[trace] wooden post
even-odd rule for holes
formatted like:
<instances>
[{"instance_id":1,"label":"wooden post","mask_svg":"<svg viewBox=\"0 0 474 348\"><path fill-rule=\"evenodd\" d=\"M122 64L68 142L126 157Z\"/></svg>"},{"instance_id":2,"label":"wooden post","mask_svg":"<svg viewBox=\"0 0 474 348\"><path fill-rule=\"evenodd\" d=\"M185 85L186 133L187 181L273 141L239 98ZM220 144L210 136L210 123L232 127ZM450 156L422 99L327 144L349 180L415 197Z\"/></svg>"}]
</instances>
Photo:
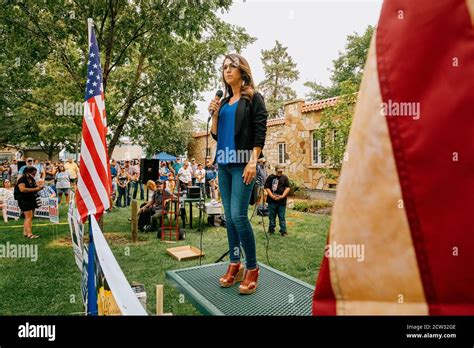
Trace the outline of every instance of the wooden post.
<instances>
[{"instance_id":1,"label":"wooden post","mask_svg":"<svg viewBox=\"0 0 474 348\"><path fill-rule=\"evenodd\" d=\"M138 222L137 215L138 208L137 210L137 200L132 200L131 205L131 217L132 223L131 227L132 237L132 242L135 243L137 242Z\"/></svg>"},{"instance_id":2,"label":"wooden post","mask_svg":"<svg viewBox=\"0 0 474 348\"><path fill-rule=\"evenodd\" d=\"M163 285L156 285L156 315L163 315Z\"/></svg>"}]
</instances>

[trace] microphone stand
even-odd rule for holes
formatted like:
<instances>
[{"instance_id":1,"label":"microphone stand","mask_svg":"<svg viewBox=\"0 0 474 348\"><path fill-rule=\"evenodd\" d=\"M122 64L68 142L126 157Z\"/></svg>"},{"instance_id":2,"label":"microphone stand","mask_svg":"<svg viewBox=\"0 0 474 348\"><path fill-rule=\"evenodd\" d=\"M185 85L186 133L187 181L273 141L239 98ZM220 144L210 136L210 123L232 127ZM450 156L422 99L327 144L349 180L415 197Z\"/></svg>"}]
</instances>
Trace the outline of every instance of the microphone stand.
<instances>
[{"instance_id":1,"label":"microphone stand","mask_svg":"<svg viewBox=\"0 0 474 348\"><path fill-rule=\"evenodd\" d=\"M203 225L202 216L202 210L204 210L205 201L206 193L207 195L206 188L206 184L204 184L204 193L200 189L200 194L203 195L202 200L203 198L203 202L202 203L200 199L200 215L199 213L200 219L199 227L200 235L200 247L199 264L201 267L202 263L202 253L203 249L202 245L203 229L202 223ZM204 162L206 162L208 149L209 137L209 123L212 118L212 113L208 118L206 125L206 142L205 151Z\"/></svg>"},{"instance_id":2,"label":"microphone stand","mask_svg":"<svg viewBox=\"0 0 474 348\"><path fill-rule=\"evenodd\" d=\"M207 153L209 137L209 123L212 118L212 114L211 117L210 115L207 122L206 137L206 151L205 149L206 154L205 155L205 159L207 159ZM214 263L218 263L222 261L230 252L230 250L227 250L222 256L217 259ZM207 192L206 193L207 195Z\"/></svg>"}]
</instances>

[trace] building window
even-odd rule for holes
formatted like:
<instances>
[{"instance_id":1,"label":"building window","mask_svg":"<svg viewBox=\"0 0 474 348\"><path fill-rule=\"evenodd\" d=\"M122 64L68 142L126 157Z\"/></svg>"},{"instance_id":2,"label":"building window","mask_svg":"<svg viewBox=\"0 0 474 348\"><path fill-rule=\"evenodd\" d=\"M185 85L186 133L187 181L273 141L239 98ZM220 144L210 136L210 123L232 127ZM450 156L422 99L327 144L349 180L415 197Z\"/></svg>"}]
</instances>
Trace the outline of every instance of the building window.
<instances>
[{"instance_id":1,"label":"building window","mask_svg":"<svg viewBox=\"0 0 474 348\"><path fill-rule=\"evenodd\" d=\"M278 164L285 164L286 152L286 144L284 143L278 143Z\"/></svg>"},{"instance_id":2,"label":"building window","mask_svg":"<svg viewBox=\"0 0 474 348\"><path fill-rule=\"evenodd\" d=\"M318 133L318 131L313 131L312 136L312 164L315 165L320 165L324 164L324 159L322 153L324 143L321 139Z\"/></svg>"},{"instance_id":3,"label":"building window","mask_svg":"<svg viewBox=\"0 0 474 348\"><path fill-rule=\"evenodd\" d=\"M210 158L211 156L211 148L207 148L206 151L206 158Z\"/></svg>"}]
</instances>

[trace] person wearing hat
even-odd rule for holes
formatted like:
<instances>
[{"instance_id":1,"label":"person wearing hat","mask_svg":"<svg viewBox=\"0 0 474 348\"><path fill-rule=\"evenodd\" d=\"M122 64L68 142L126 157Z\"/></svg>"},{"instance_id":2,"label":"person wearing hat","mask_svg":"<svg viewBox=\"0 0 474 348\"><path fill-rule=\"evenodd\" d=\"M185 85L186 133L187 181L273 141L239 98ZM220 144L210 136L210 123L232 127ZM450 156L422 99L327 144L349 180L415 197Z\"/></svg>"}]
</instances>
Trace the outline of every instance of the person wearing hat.
<instances>
[{"instance_id":1,"label":"person wearing hat","mask_svg":"<svg viewBox=\"0 0 474 348\"><path fill-rule=\"evenodd\" d=\"M29 157L26 161L26 165L23 165L18 171L18 179L23 175L26 168L34 166L33 163L33 158Z\"/></svg>"},{"instance_id":2,"label":"person wearing hat","mask_svg":"<svg viewBox=\"0 0 474 348\"><path fill-rule=\"evenodd\" d=\"M285 175L283 175L284 167L281 165L277 165L275 169L275 174L270 175L267 179L264 186L267 193L268 194L267 199L269 211L269 233L274 235L276 224L276 217L278 214L280 229L280 233L283 237L288 235L286 225L286 207L287 199L290 189L289 178Z\"/></svg>"},{"instance_id":3,"label":"person wearing hat","mask_svg":"<svg viewBox=\"0 0 474 348\"><path fill-rule=\"evenodd\" d=\"M201 191L201 197L205 197L205 182L206 172L203 168L203 165L200 163L198 163L197 169L194 173L195 177L195 185L199 187Z\"/></svg>"},{"instance_id":4,"label":"person wearing hat","mask_svg":"<svg viewBox=\"0 0 474 348\"><path fill-rule=\"evenodd\" d=\"M194 157L193 159L192 157L191 162L190 168L191 170L191 174L192 186L195 186L196 184L196 174L195 176L197 169L198 171L198 165Z\"/></svg>"},{"instance_id":5,"label":"person wearing hat","mask_svg":"<svg viewBox=\"0 0 474 348\"><path fill-rule=\"evenodd\" d=\"M166 209L167 204L174 195L167 191L164 187L164 182L160 180L156 180L156 189L153 193L152 198L148 201L146 205L139 209L138 214L151 210L152 214L151 219L151 225L145 226L144 229L146 231L156 231L159 219L163 216L164 209Z\"/></svg>"}]
</instances>

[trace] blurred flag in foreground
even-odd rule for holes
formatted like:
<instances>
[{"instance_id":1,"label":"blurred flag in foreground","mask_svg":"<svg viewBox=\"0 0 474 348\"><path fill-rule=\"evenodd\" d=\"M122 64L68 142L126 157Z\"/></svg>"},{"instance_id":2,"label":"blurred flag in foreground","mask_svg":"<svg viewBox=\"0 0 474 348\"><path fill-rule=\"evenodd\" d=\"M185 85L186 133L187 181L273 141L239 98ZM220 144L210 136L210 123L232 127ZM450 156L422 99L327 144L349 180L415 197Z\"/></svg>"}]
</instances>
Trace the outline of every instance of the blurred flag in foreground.
<instances>
[{"instance_id":1,"label":"blurred flag in foreground","mask_svg":"<svg viewBox=\"0 0 474 348\"><path fill-rule=\"evenodd\" d=\"M474 315L474 309L474 87L474 0L414 1L393 0L384 2L379 23L370 48L347 147L348 157L342 168L325 257L317 281L313 305L314 315L401 314L428 315ZM356 250L363 251L362 257L353 257Z\"/></svg>"}]
</instances>

